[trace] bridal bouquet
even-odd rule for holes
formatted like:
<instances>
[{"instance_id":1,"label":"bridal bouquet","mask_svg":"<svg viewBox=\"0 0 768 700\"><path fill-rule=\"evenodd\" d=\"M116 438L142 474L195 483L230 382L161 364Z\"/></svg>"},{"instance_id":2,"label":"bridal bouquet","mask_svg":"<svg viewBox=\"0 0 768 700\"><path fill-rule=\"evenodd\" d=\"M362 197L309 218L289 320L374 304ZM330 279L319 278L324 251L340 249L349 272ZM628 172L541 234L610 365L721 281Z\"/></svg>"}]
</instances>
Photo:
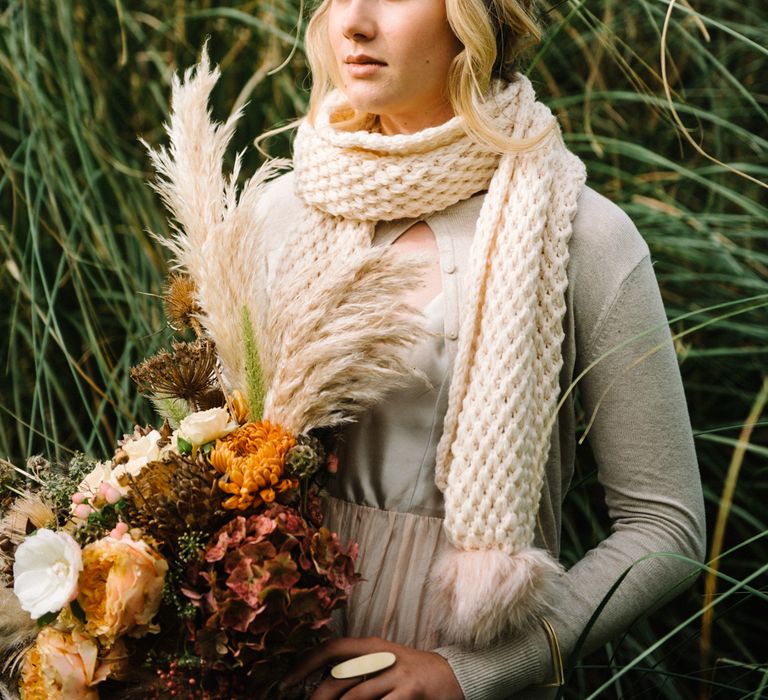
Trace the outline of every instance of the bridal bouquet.
<instances>
[{"instance_id":1,"label":"bridal bouquet","mask_svg":"<svg viewBox=\"0 0 768 700\"><path fill-rule=\"evenodd\" d=\"M239 113L220 125L211 121L207 99L218 78L204 50L200 64L174 83L168 147L149 151L159 177L154 184L170 211L173 234L167 241L176 270L165 289L166 314L179 339L131 371L139 391L151 399L159 413L158 426L139 427L120 441L112 457L103 461L80 455L61 467L33 457L24 468L0 463L0 576L5 584L0 616L0 651L6 676L16 673L21 696L29 700L136 696L190 698L269 697L296 656L329 635L332 612L344 603L358 577L354 569L357 548L322 526L322 483L328 456L321 437L376 401L409 370L402 350L425 333L418 314L401 300L402 289L418 284L420 268L386 250L370 250L321 274L292 263L288 248L281 271L292 283L267 291L262 232L265 192L277 166L268 164L238 188L240 157L227 178L222 161ZM313 274L316 292L298 308L288 291Z\"/></svg>"},{"instance_id":2,"label":"bridal bouquet","mask_svg":"<svg viewBox=\"0 0 768 700\"><path fill-rule=\"evenodd\" d=\"M7 526L28 516L32 525L44 525L22 539L14 551L13 586L20 605L40 626L33 644L20 660L22 698L97 698L99 683L120 693L113 680L135 682L149 675L142 687L160 697L237 697L251 684L264 688L277 679L293 654L318 642L326 634L333 610L345 600L358 576L354 573L355 545L342 546L335 534L322 527L315 478L326 460L320 440L308 435L296 436L265 420L250 420L246 401L237 391L226 406L191 411L173 430L168 419L160 430L144 428L125 438L111 461L97 463L80 457L58 476L59 508L49 489L52 466L38 463L29 475L41 488L28 490L10 506ZM202 365L213 366L212 345L207 340L175 345L173 354L162 353L133 371L138 382L166 382L165 401L200 403L190 392L185 400L169 392L182 377L159 373L158 363L199 360L200 390L205 392ZM82 481L72 489L68 507L62 502L67 480L78 474ZM83 476L84 464L94 467Z\"/></svg>"}]
</instances>

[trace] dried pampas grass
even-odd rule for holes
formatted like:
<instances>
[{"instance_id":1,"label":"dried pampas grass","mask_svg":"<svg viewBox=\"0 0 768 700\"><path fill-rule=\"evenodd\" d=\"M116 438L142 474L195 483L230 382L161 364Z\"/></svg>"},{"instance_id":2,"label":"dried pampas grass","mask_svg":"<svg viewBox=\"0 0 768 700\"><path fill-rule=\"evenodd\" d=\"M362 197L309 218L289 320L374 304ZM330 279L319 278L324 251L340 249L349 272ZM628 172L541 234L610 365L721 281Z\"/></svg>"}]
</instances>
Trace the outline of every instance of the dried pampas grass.
<instances>
[{"instance_id":1,"label":"dried pampas grass","mask_svg":"<svg viewBox=\"0 0 768 700\"><path fill-rule=\"evenodd\" d=\"M39 494L29 491L21 491L18 497L9 508L0 522L0 538L7 539L15 546L23 542L31 531L38 528L55 526L57 521L55 512L52 508Z\"/></svg>"},{"instance_id":2,"label":"dried pampas grass","mask_svg":"<svg viewBox=\"0 0 768 700\"><path fill-rule=\"evenodd\" d=\"M212 68L204 46L199 65L173 81L172 112L167 129L171 145L148 152L159 175L155 187L174 218L175 236L164 244L173 252L176 267L184 269L196 286L202 327L214 339L229 387L248 395L256 414L264 397L264 416L298 434L317 427L330 427L351 420L412 370L407 364L404 348L426 335L421 314L402 301L403 290L421 284L421 263L383 249L369 250L323 273L300 316L285 314L285 309L296 308L289 285L274 294L267 311L265 255L261 241L265 211L261 204L265 183L287 164L279 161L266 164L246 182L238 198L236 183L242 162L239 154L228 179L222 174L223 158L241 111L235 113L222 124L212 123L208 109L209 94L220 76L217 68Z\"/></svg>"},{"instance_id":3,"label":"dried pampas grass","mask_svg":"<svg viewBox=\"0 0 768 700\"><path fill-rule=\"evenodd\" d=\"M384 394L414 370L408 363L404 349L427 334L422 314L403 301L403 291L421 285L423 267L419 261L402 255L390 248L380 248L366 251L328 271L316 282L299 318L283 313L290 305L291 285L275 290L265 335L277 352L269 364L275 368L265 403L265 417L282 425L297 434L319 427L332 427L354 419L356 415L382 398Z\"/></svg>"},{"instance_id":4,"label":"dried pampas grass","mask_svg":"<svg viewBox=\"0 0 768 700\"><path fill-rule=\"evenodd\" d=\"M37 624L31 618L28 613L21 609L18 600L12 590L8 588L0 588L0 661L2 665L0 669L5 677L12 676L16 673L25 653L32 644L38 631Z\"/></svg>"},{"instance_id":5,"label":"dried pampas grass","mask_svg":"<svg viewBox=\"0 0 768 700\"><path fill-rule=\"evenodd\" d=\"M24 541L29 533L36 529L44 527L55 527L57 521L55 512L50 505L43 500L39 494L27 490L23 490L9 508L0 521L0 586L7 585L16 547Z\"/></svg>"},{"instance_id":6,"label":"dried pampas grass","mask_svg":"<svg viewBox=\"0 0 768 700\"><path fill-rule=\"evenodd\" d=\"M197 300L204 311L200 320L207 333L215 340L226 378L234 388L245 390L245 370L241 319L242 309L247 309L258 333L262 325L265 294L265 278L258 263L263 257L260 233L262 211L259 206L264 184L287 164L282 160L266 164L247 180L238 196L237 182L240 172L242 154L238 154L228 178L223 173L223 158L242 110L235 111L223 124L212 123L208 109L209 94L219 78L219 69L211 68L207 51L204 46L199 65L185 72L183 81L174 76L172 88L172 112L166 130L170 139L170 146L154 150L144 142L158 175L154 186L175 220L172 225L175 235L170 239L159 239L173 254L175 267L185 270L197 287Z\"/></svg>"}]
</instances>

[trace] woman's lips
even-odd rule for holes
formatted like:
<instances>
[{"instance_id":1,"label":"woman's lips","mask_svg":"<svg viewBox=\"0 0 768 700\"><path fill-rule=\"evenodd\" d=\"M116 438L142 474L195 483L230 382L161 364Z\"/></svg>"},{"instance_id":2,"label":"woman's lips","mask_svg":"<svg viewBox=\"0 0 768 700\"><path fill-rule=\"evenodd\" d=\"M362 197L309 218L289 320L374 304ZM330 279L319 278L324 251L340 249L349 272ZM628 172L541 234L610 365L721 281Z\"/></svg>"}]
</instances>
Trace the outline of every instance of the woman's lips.
<instances>
[{"instance_id":1,"label":"woman's lips","mask_svg":"<svg viewBox=\"0 0 768 700\"><path fill-rule=\"evenodd\" d=\"M359 55L350 55L345 57L344 61L347 71L351 76L361 78L374 76L383 68L388 64L384 62L366 55L361 54Z\"/></svg>"}]
</instances>

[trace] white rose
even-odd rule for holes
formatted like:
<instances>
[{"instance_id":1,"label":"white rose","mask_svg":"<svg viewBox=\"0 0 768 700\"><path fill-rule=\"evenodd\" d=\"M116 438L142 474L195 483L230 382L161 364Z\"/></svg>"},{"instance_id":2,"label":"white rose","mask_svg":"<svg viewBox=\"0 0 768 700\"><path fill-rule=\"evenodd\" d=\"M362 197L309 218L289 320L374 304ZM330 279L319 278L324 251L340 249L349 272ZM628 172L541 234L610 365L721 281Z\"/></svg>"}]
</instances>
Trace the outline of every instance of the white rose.
<instances>
[{"instance_id":1,"label":"white rose","mask_svg":"<svg viewBox=\"0 0 768 700\"><path fill-rule=\"evenodd\" d=\"M120 473L128 473L135 477L147 463L158 459L160 452L158 443L161 439L160 433L156 430L152 430L151 432L142 437L131 440L125 443L123 447L129 458L128 462L121 465Z\"/></svg>"},{"instance_id":2,"label":"white rose","mask_svg":"<svg viewBox=\"0 0 768 700\"><path fill-rule=\"evenodd\" d=\"M75 540L65 532L57 532L47 529L39 529L35 534L27 538L17 548L13 567L14 583L14 591L23 609L31 614L32 619L37 619L46 613L59 611L78 595L78 578L83 566L81 549Z\"/></svg>"},{"instance_id":3,"label":"white rose","mask_svg":"<svg viewBox=\"0 0 768 700\"><path fill-rule=\"evenodd\" d=\"M226 435L238 427L236 422L231 421L228 411L224 408L219 407L194 413L181 420L179 430L179 435L191 444L196 447Z\"/></svg>"}]
</instances>

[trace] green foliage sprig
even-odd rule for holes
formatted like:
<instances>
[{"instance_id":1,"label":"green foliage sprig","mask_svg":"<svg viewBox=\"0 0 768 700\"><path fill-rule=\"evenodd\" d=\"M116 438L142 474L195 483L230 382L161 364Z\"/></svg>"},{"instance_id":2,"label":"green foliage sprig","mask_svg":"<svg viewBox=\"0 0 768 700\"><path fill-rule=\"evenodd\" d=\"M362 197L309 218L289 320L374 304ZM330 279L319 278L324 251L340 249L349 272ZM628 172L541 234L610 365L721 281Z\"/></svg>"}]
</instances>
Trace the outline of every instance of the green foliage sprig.
<instances>
[{"instance_id":1,"label":"green foliage sprig","mask_svg":"<svg viewBox=\"0 0 768 700\"><path fill-rule=\"evenodd\" d=\"M242 308L242 326L247 387L247 399L252 420L258 420L262 417L266 392L262 368L250 312L246 306Z\"/></svg>"}]
</instances>

